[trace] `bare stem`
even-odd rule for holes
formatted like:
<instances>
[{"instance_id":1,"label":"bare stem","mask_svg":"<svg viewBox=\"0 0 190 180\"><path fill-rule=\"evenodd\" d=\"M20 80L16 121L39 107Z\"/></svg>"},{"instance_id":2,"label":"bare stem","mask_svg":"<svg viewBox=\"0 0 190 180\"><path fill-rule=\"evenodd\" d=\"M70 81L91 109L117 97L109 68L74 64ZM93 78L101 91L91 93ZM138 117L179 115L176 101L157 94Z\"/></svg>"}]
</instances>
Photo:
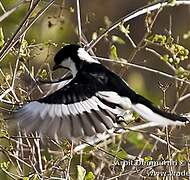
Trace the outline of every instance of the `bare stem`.
<instances>
[{"instance_id":1,"label":"bare stem","mask_svg":"<svg viewBox=\"0 0 190 180\"><path fill-rule=\"evenodd\" d=\"M116 28L122 23L128 22L129 21L137 17L147 13L147 12L151 12L160 9L160 7L165 7L172 6L167 2L160 1L152 4L150 4L135 10L123 17L119 19L108 28L101 34L98 36L96 40L92 40L88 45L88 50L92 48L107 34ZM184 5L190 5L190 1L188 0L176 0L175 5L175 6Z\"/></svg>"},{"instance_id":2,"label":"bare stem","mask_svg":"<svg viewBox=\"0 0 190 180\"><path fill-rule=\"evenodd\" d=\"M44 12L53 4L55 0L51 0L43 9L39 11L35 17L30 20L27 26L24 26L25 22L29 17L32 13L33 11L40 1L41 0L37 0L39 1L36 1L32 8L28 12L24 19L23 20L21 24L17 30L14 34L12 38L7 42L5 46L1 49L0 54L0 63L6 55L19 40L22 35L29 30L30 27L36 22L39 17L41 17Z\"/></svg>"},{"instance_id":3,"label":"bare stem","mask_svg":"<svg viewBox=\"0 0 190 180\"><path fill-rule=\"evenodd\" d=\"M132 63L127 62L127 60L122 58L121 57L121 61L116 61L112 59L101 57L93 56L93 58L99 59L99 60L111 62L123 65L127 65L132 67L140 69L151 72L157 74L173 79L178 81L181 82L188 84L190 84L190 81L182 79L179 78L173 75L168 74L164 72L150 68L143 66Z\"/></svg>"},{"instance_id":4,"label":"bare stem","mask_svg":"<svg viewBox=\"0 0 190 180\"><path fill-rule=\"evenodd\" d=\"M79 41L81 45L82 37L82 33L81 20L80 6L80 0L77 0L77 15L78 25L78 29Z\"/></svg>"}]
</instances>

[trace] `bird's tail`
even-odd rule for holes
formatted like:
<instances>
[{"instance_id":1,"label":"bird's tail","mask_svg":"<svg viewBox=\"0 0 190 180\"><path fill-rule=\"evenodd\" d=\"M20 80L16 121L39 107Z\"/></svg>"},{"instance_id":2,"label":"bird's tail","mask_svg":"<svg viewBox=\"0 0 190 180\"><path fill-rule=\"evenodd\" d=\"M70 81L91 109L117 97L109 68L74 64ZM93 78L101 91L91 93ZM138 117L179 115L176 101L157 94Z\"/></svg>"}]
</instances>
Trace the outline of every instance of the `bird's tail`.
<instances>
[{"instance_id":1,"label":"bird's tail","mask_svg":"<svg viewBox=\"0 0 190 180\"><path fill-rule=\"evenodd\" d=\"M129 99L128 97L123 97L119 96L116 92L109 92L104 91L97 93L97 96L102 99L103 99L111 103L117 104L120 108L121 106L123 110L131 109L137 113L144 119L148 121L157 123L159 126L176 125L184 125L190 121L190 117L179 115L172 113L166 112L156 107L147 99L137 94L135 99L133 98Z\"/></svg>"},{"instance_id":2,"label":"bird's tail","mask_svg":"<svg viewBox=\"0 0 190 180\"><path fill-rule=\"evenodd\" d=\"M138 103L136 104L132 104L132 109L136 112L143 118L149 121L155 122L159 124L158 125L162 126L173 125L185 125L190 120L186 117L182 116L172 113L169 113L159 109L158 108L153 106L149 107L143 104Z\"/></svg>"}]
</instances>

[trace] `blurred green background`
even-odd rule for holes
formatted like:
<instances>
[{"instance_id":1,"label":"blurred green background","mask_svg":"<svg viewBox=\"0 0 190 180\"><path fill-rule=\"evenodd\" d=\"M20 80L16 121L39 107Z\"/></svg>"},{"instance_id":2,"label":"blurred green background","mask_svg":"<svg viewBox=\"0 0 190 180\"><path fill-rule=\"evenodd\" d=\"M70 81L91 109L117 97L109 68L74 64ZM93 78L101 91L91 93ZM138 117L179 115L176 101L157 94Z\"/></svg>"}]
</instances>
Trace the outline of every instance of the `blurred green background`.
<instances>
[{"instance_id":1,"label":"blurred green background","mask_svg":"<svg viewBox=\"0 0 190 180\"><path fill-rule=\"evenodd\" d=\"M74 0L68 0L62 1L57 0L35 24L30 29L26 34L26 38L25 39L31 48L30 56L23 58L32 72L32 65L34 68L34 76L38 71L39 67L47 68L45 63L49 63L52 67L53 58L54 54L66 43L78 43L79 39L77 33L78 22L77 24L76 1ZM147 0L80 0L81 13L82 31L89 42L96 34L100 34L108 25L134 10L151 2ZM119 74L122 71L124 71L123 77L137 92L151 100L156 104L162 106L163 93L159 87L159 82L166 86L169 82L170 86L166 92L166 103L169 108L172 109L178 99L178 95L175 81L157 74L131 67L127 68L126 66L122 67L119 65L106 62L102 62L108 67ZM190 49L190 39L186 36L190 30L190 7L186 6L181 6L177 7L169 7L164 9L158 16L150 34L158 34L167 35L171 26L171 34L177 44L178 43L187 49ZM128 59L134 49L129 40L122 32L117 29L115 29L98 43L93 50L97 56L106 57L110 57L111 51L111 47L116 47L118 57ZM143 49L137 53L132 62L145 67L148 67L174 75L174 73L168 65L158 57L150 52ZM28 10L28 3L24 3L17 10L2 22L0 23L0 27L2 27L5 41L10 39L17 29ZM127 22L125 26L129 25L130 36L137 45L140 42L146 32L145 19L146 15L144 15ZM8 76L10 73L10 64L14 70L16 58L13 53L9 53L1 63L1 67L4 73ZM188 112L190 111L189 100L187 99L177 107L176 112L181 113ZM10 9L20 1L14 0L1 0L1 2L6 11ZM179 65L189 71L190 66L189 65L190 59L187 59ZM122 38L124 42L113 41L113 35ZM5 173L1 171L0 175L0 179L9 179ZM45 6L48 1L42 1L38 7L37 10ZM62 72L53 73L53 79L61 76ZM161 47L156 47L160 54L164 54L165 50ZM1 140L0 145L5 146L10 146ZM3 162L5 155L0 156L0 161ZM0 8L0 15L4 14L2 8ZM1 83L5 82L1 74L1 76ZM129 151L133 151L133 149L128 148ZM12 77L7 77L9 81ZM49 73L46 78L49 78Z\"/></svg>"}]
</instances>

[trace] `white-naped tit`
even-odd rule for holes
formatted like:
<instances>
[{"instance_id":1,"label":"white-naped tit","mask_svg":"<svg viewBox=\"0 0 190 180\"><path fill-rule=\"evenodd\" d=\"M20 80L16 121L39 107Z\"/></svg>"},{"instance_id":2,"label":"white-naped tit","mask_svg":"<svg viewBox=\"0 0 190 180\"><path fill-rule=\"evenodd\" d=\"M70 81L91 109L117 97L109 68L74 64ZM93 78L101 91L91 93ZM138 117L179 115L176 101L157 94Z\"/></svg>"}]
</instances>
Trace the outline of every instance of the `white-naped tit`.
<instances>
[{"instance_id":1,"label":"white-naped tit","mask_svg":"<svg viewBox=\"0 0 190 180\"><path fill-rule=\"evenodd\" d=\"M115 73L111 71L94 58L92 58L86 50L78 45L73 44L64 46L60 51L58 51L54 58L55 65L53 66L53 70L60 68L68 69L72 75L69 80L61 80L62 85L55 91L39 99L31 101L12 113L11 119L15 119L18 124L20 129L24 129L28 133L37 131L42 136L48 136L57 139L67 138L71 140L77 138L92 136L101 133L105 132L118 126L118 119L117 117L124 113L126 110L130 109L136 112L144 119L148 121L152 121L157 123L161 126L172 125L183 125L189 121L187 118L173 113L166 112L154 106L152 102L140 95L130 88L128 84Z\"/></svg>"}]
</instances>

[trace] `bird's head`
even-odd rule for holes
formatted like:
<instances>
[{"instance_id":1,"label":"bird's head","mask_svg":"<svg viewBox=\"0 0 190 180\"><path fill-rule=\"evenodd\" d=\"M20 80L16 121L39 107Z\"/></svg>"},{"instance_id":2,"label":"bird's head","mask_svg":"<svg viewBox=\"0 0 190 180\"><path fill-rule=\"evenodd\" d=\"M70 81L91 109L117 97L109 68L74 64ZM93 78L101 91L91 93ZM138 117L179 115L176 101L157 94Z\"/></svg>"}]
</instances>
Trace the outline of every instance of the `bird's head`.
<instances>
[{"instance_id":1,"label":"bird's head","mask_svg":"<svg viewBox=\"0 0 190 180\"><path fill-rule=\"evenodd\" d=\"M80 70L84 63L99 63L99 62L91 57L85 49L78 45L74 44L64 46L61 50L60 49L57 53L54 58L54 61L55 63L53 67L53 70L55 70L59 68L64 68L70 70L73 76L75 76L79 70Z\"/></svg>"}]
</instances>

